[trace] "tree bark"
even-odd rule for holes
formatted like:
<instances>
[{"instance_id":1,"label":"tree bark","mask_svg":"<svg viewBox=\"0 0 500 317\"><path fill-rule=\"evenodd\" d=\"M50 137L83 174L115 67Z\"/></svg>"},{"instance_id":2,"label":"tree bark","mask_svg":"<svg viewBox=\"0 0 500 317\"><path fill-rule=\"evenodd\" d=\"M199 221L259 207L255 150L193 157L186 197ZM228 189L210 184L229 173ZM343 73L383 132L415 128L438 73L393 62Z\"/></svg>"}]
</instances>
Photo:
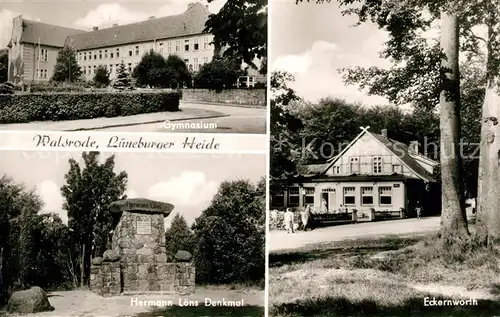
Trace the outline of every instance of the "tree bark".
<instances>
[{"instance_id":1,"label":"tree bark","mask_svg":"<svg viewBox=\"0 0 500 317\"><path fill-rule=\"evenodd\" d=\"M460 116L460 92L459 69L459 25L457 15L443 10L441 14L441 48L444 54L441 65L442 79L442 90L440 96L440 118L441 148L440 155L442 190L442 208L440 236L447 244L463 243L468 239L469 233L466 219L463 188L463 181L461 177L461 156L460 143L461 139Z\"/></svg>"},{"instance_id":2,"label":"tree bark","mask_svg":"<svg viewBox=\"0 0 500 317\"><path fill-rule=\"evenodd\" d=\"M490 12L490 18L488 22L487 57L487 85L482 110L480 151L478 181L478 200L476 226L476 238L479 243L500 251L500 216L499 212L500 200L500 177L499 173L500 157L500 127L498 120L500 119L499 108L500 97L499 90L499 74L494 56L496 54L493 44L497 36L497 32L494 26L497 16L493 8Z\"/></svg>"},{"instance_id":3,"label":"tree bark","mask_svg":"<svg viewBox=\"0 0 500 317\"><path fill-rule=\"evenodd\" d=\"M86 249L85 244L83 244L82 249L82 253L80 267L80 287L83 288L85 284L85 265Z\"/></svg>"}]
</instances>

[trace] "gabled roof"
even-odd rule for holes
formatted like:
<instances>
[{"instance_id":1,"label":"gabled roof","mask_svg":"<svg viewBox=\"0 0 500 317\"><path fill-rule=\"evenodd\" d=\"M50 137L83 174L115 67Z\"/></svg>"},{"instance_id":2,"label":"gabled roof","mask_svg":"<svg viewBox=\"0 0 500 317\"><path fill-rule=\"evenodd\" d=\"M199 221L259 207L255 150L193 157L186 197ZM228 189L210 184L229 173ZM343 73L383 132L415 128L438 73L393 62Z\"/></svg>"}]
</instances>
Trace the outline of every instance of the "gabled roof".
<instances>
[{"instance_id":1,"label":"gabled roof","mask_svg":"<svg viewBox=\"0 0 500 317\"><path fill-rule=\"evenodd\" d=\"M297 169L300 175L305 176L312 176L317 175L323 171L327 165L328 164L310 164L308 165L301 165L297 167Z\"/></svg>"},{"instance_id":2,"label":"gabled roof","mask_svg":"<svg viewBox=\"0 0 500 317\"><path fill-rule=\"evenodd\" d=\"M395 140L390 139L382 135L370 132L366 129L365 128L347 147L343 149L339 155L335 157L328 161L328 164L326 164L321 174L325 174L327 170L331 168L343 155L347 150L351 147L366 133L374 138L378 142L394 155L399 158L402 164L413 172L418 177L426 181L434 182L436 181L432 175L422 166L418 163L410 152L409 147L405 144ZM439 163L433 161L436 165ZM428 159L429 161L433 160Z\"/></svg>"},{"instance_id":3,"label":"gabled roof","mask_svg":"<svg viewBox=\"0 0 500 317\"><path fill-rule=\"evenodd\" d=\"M153 18L149 20L131 24L112 27L71 36L68 38L68 42L75 50L82 50L136 43L183 36L187 35L203 33L207 19L210 14L206 6L200 3L192 4L183 14L157 18Z\"/></svg>"},{"instance_id":4,"label":"gabled roof","mask_svg":"<svg viewBox=\"0 0 500 317\"><path fill-rule=\"evenodd\" d=\"M20 39L18 39L19 43L27 43L36 44L40 43L41 45L57 47L63 47L66 41L67 37L73 35L81 33L86 31L81 30L63 27L30 20L22 19L23 31Z\"/></svg>"}]
</instances>

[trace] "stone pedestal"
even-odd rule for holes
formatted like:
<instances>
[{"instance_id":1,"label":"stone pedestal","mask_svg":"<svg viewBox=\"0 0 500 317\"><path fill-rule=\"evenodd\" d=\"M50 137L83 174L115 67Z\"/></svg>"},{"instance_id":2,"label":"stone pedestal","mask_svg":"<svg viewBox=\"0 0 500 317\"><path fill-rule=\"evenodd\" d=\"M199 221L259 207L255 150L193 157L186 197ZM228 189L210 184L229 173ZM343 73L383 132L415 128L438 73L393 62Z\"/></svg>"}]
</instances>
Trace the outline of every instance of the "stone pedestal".
<instances>
[{"instance_id":1,"label":"stone pedestal","mask_svg":"<svg viewBox=\"0 0 500 317\"><path fill-rule=\"evenodd\" d=\"M110 206L112 211L120 214L120 220L113 233L112 244L112 251L106 251L103 260L94 259L91 271L91 289L102 296L113 296L121 293L128 294L155 293L176 293L189 294L195 291L194 266L190 261L177 261L166 257L164 218L174 209L172 205L144 199L130 199L116 202ZM119 262L105 261L106 257L119 258Z\"/></svg>"}]
</instances>

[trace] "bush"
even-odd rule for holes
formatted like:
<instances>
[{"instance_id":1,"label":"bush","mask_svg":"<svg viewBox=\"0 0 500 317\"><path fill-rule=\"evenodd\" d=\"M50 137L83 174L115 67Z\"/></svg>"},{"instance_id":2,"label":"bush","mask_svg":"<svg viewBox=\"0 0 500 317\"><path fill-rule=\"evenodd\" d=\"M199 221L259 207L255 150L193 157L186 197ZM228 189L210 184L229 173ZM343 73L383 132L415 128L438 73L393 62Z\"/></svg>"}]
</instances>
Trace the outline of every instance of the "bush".
<instances>
[{"instance_id":1,"label":"bush","mask_svg":"<svg viewBox=\"0 0 500 317\"><path fill-rule=\"evenodd\" d=\"M93 79L94 85L97 87L107 87L110 83L109 74L107 70L104 66L100 65L97 69L95 75Z\"/></svg>"},{"instance_id":2,"label":"bush","mask_svg":"<svg viewBox=\"0 0 500 317\"><path fill-rule=\"evenodd\" d=\"M103 117L109 117L124 116L165 111L179 111L179 93L172 91L162 92L124 92L120 93L104 92L66 93L44 94L0 95L0 124L13 123L23 123L35 121L57 121L66 120L89 119Z\"/></svg>"},{"instance_id":3,"label":"bush","mask_svg":"<svg viewBox=\"0 0 500 317\"><path fill-rule=\"evenodd\" d=\"M9 82L5 82L5 83L0 84L0 94L14 94L15 87L14 84L13 84Z\"/></svg>"},{"instance_id":4,"label":"bush","mask_svg":"<svg viewBox=\"0 0 500 317\"><path fill-rule=\"evenodd\" d=\"M196 88L205 88L218 90L225 89L234 88L239 77L244 75L246 73L241 68L241 61L233 58L215 58L210 63L204 64L194 78Z\"/></svg>"},{"instance_id":5,"label":"bush","mask_svg":"<svg viewBox=\"0 0 500 317\"><path fill-rule=\"evenodd\" d=\"M30 88L32 93L50 93L73 92L85 92L89 87L90 89L90 84L85 82L67 83L68 82L62 83L56 82L50 81L52 82L38 83L32 84Z\"/></svg>"}]
</instances>

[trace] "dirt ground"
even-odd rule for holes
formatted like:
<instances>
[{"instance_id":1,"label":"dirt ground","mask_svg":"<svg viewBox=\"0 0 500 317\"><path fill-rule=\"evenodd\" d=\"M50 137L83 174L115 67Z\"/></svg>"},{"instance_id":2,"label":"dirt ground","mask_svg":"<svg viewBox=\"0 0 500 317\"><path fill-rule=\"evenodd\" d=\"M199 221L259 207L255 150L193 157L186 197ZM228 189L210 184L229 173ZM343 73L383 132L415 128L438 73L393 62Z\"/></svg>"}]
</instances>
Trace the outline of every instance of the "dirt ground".
<instances>
[{"instance_id":1,"label":"dirt ground","mask_svg":"<svg viewBox=\"0 0 500 317\"><path fill-rule=\"evenodd\" d=\"M199 289L193 294L188 296L174 295L130 295L105 298L99 296L87 290L82 290L55 292L48 293L50 303L55 309L54 311L27 315L22 315L29 317L60 317L64 316L87 317L117 317L134 316L145 313L154 312L157 308L149 306L140 306L133 303L140 301L172 301L174 305L179 305L179 300L182 302L187 299L193 301L198 301L200 306L205 306L205 297L215 301L220 301L223 299L236 301L244 299L244 306L264 306L265 296L263 291L235 291L217 290ZM159 311L158 316L163 316Z\"/></svg>"},{"instance_id":2,"label":"dirt ground","mask_svg":"<svg viewBox=\"0 0 500 317\"><path fill-rule=\"evenodd\" d=\"M326 243L351 239L356 239L369 236L384 236L393 234L398 235L425 233L434 231L438 231L440 223L440 217L431 217L419 219L406 219L377 222L371 222L354 224L340 225L323 228L318 228L314 230L305 232L303 231L298 231L292 234L288 234L284 231L271 231L268 237L270 251L300 248L310 244Z\"/></svg>"}]
</instances>

